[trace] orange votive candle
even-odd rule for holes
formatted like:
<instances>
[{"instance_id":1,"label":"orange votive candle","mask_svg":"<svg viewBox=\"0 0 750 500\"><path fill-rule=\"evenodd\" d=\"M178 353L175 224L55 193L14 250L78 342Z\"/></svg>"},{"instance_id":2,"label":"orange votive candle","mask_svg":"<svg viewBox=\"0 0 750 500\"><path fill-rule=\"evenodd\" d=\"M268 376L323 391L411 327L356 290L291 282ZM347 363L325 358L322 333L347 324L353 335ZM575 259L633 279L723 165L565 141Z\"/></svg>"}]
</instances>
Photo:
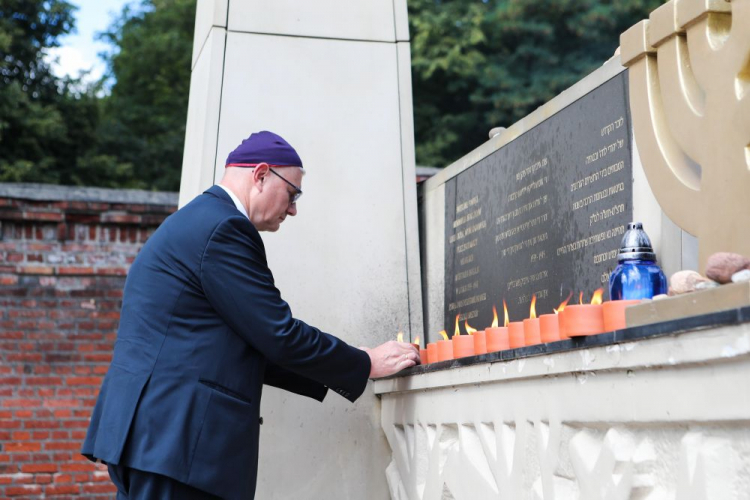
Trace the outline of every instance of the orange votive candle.
<instances>
[{"instance_id":1,"label":"orange votive candle","mask_svg":"<svg viewBox=\"0 0 750 500\"><path fill-rule=\"evenodd\" d=\"M427 362L430 363L434 363L438 361L437 343L433 342L434 343L428 343L427 346Z\"/></svg>"},{"instance_id":2,"label":"orange votive candle","mask_svg":"<svg viewBox=\"0 0 750 500\"><path fill-rule=\"evenodd\" d=\"M420 357L420 362L423 366L424 365L429 363L428 358L428 354L427 349L419 349Z\"/></svg>"},{"instance_id":3,"label":"orange votive candle","mask_svg":"<svg viewBox=\"0 0 750 500\"><path fill-rule=\"evenodd\" d=\"M438 361L453 360L453 344L451 340L439 340L437 343L437 347Z\"/></svg>"},{"instance_id":4,"label":"orange votive candle","mask_svg":"<svg viewBox=\"0 0 750 500\"><path fill-rule=\"evenodd\" d=\"M569 305L564 310L567 333L570 337L594 335L605 332L604 326L602 306L598 304L580 304L578 305Z\"/></svg>"},{"instance_id":5,"label":"orange votive candle","mask_svg":"<svg viewBox=\"0 0 750 500\"><path fill-rule=\"evenodd\" d=\"M567 318L565 314L566 308L558 313L558 320L560 340L565 340L570 338L567 332Z\"/></svg>"},{"instance_id":6,"label":"orange votive candle","mask_svg":"<svg viewBox=\"0 0 750 500\"><path fill-rule=\"evenodd\" d=\"M626 328L625 309L630 306L638 304L642 301L639 300L617 300L613 301L607 301L602 304L604 324L604 331L612 331Z\"/></svg>"},{"instance_id":7,"label":"orange votive candle","mask_svg":"<svg viewBox=\"0 0 750 500\"><path fill-rule=\"evenodd\" d=\"M509 343L508 328L506 327L489 327L485 329L487 352L495 352L509 349L510 347Z\"/></svg>"},{"instance_id":8,"label":"orange votive candle","mask_svg":"<svg viewBox=\"0 0 750 500\"><path fill-rule=\"evenodd\" d=\"M509 346L513 349L525 346L525 335L523 322L518 322L511 322L508 324Z\"/></svg>"},{"instance_id":9,"label":"orange votive candle","mask_svg":"<svg viewBox=\"0 0 750 500\"><path fill-rule=\"evenodd\" d=\"M540 333L541 341L545 343L558 341L561 340L560 336L558 314L544 314L540 316Z\"/></svg>"},{"instance_id":10,"label":"orange votive candle","mask_svg":"<svg viewBox=\"0 0 750 500\"><path fill-rule=\"evenodd\" d=\"M453 347L453 358L456 359L475 355L473 335L455 335L452 337Z\"/></svg>"},{"instance_id":11,"label":"orange votive candle","mask_svg":"<svg viewBox=\"0 0 750 500\"><path fill-rule=\"evenodd\" d=\"M540 325L540 320L537 318L529 318L523 320L524 334L525 345L529 346L530 345L541 344Z\"/></svg>"},{"instance_id":12,"label":"orange votive candle","mask_svg":"<svg viewBox=\"0 0 750 500\"><path fill-rule=\"evenodd\" d=\"M474 342L474 350L476 355L485 354L488 352L486 340L486 330L481 330L476 332L472 335Z\"/></svg>"}]
</instances>

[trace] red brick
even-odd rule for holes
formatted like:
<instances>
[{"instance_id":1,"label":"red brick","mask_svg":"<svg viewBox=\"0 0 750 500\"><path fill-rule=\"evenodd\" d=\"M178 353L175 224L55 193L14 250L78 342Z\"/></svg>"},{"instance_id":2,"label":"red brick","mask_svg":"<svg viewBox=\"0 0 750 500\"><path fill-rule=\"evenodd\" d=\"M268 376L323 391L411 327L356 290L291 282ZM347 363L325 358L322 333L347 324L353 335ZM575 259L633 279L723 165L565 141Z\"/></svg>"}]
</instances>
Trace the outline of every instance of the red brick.
<instances>
[{"instance_id":1,"label":"red brick","mask_svg":"<svg viewBox=\"0 0 750 500\"><path fill-rule=\"evenodd\" d=\"M57 275L93 275L95 270L91 267L57 267Z\"/></svg>"},{"instance_id":2,"label":"red brick","mask_svg":"<svg viewBox=\"0 0 750 500\"><path fill-rule=\"evenodd\" d=\"M49 408L62 407L75 407L80 406L80 401L72 399L49 399L44 401L44 406Z\"/></svg>"},{"instance_id":3,"label":"red brick","mask_svg":"<svg viewBox=\"0 0 750 500\"><path fill-rule=\"evenodd\" d=\"M17 270L19 274L40 275L52 275L54 272L54 268L50 266L20 266Z\"/></svg>"},{"instance_id":4,"label":"red brick","mask_svg":"<svg viewBox=\"0 0 750 500\"><path fill-rule=\"evenodd\" d=\"M26 442L16 443L10 442L4 444L3 449L6 452L25 452L41 451L41 443L37 442Z\"/></svg>"},{"instance_id":5,"label":"red brick","mask_svg":"<svg viewBox=\"0 0 750 500\"><path fill-rule=\"evenodd\" d=\"M50 443L45 443L45 450L79 450L82 444L78 442L52 442Z\"/></svg>"},{"instance_id":6,"label":"red brick","mask_svg":"<svg viewBox=\"0 0 750 500\"><path fill-rule=\"evenodd\" d=\"M53 477L55 483L57 484L61 484L72 483L73 479L71 475L69 474L55 474Z\"/></svg>"},{"instance_id":7,"label":"red brick","mask_svg":"<svg viewBox=\"0 0 750 500\"><path fill-rule=\"evenodd\" d=\"M18 282L18 277L16 276L0 276L0 285L16 285Z\"/></svg>"},{"instance_id":8,"label":"red brick","mask_svg":"<svg viewBox=\"0 0 750 500\"><path fill-rule=\"evenodd\" d=\"M36 474L34 478L34 482L37 484L48 484L52 483L52 478L51 474Z\"/></svg>"},{"instance_id":9,"label":"red brick","mask_svg":"<svg viewBox=\"0 0 750 500\"><path fill-rule=\"evenodd\" d=\"M55 484L45 487L45 494L50 496L57 495L66 495L64 494L72 495L76 495L80 493L80 487L74 484L66 485L62 485Z\"/></svg>"},{"instance_id":10,"label":"red brick","mask_svg":"<svg viewBox=\"0 0 750 500\"><path fill-rule=\"evenodd\" d=\"M135 215L120 213L115 213L111 212L109 213L103 213L101 216L101 222L105 223L126 224L137 224L141 223L142 219L141 215Z\"/></svg>"},{"instance_id":11,"label":"red brick","mask_svg":"<svg viewBox=\"0 0 750 500\"><path fill-rule=\"evenodd\" d=\"M62 472L87 472L96 470L96 465L92 462L87 460L86 462L76 463L62 464L60 468Z\"/></svg>"},{"instance_id":12,"label":"red brick","mask_svg":"<svg viewBox=\"0 0 750 500\"><path fill-rule=\"evenodd\" d=\"M57 386L62 384L62 377L26 377L26 384L31 385L40 385Z\"/></svg>"},{"instance_id":13,"label":"red brick","mask_svg":"<svg viewBox=\"0 0 750 500\"><path fill-rule=\"evenodd\" d=\"M31 473L53 473L58 471L58 466L53 463L35 463L33 464L25 464L21 466L22 472Z\"/></svg>"},{"instance_id":14,"label":"red brick","mask_svg":"<svg viewBox=\"0 0 750 500\"><path fill-rule=\"evenodd\" d=\"M35 407L41 405L41 400L37 399L6 399L1 402L4 407Z\"/></svg>"},{"instance_id":15,"label":"red brick","mask_svg":"<svg viewBox=\"0 0 750 500\"><path fill-rule=\"evenodd\" d=\"M15 463L24 463L29 462L32 460L30 455L26 453L18 452L12 454L12 461Z\"/></svg>"},{"instance_id":16,"label":"red brick","mask_svg":"<svg viewBox=\"0 0 750 500\"><path fill-rule=\"evenodd\" d=\"M8 497L27 495L39 495L42 491L42 487L34 485L29 485L25 486L10 486L6 487L5 491L5 495L10 496Z\"/></svg>"},{"instance_id":17,"label":"red brick","mask_svg":"<svg viewBox=\"0 0 750 500\"><path fill-rule=\"evenodd\" d=\"M83 428L87 428L89 423L88 420L67 420L62 423L63 427L68 428L77 428L81 429Z\"/></svg>"},{"instance_id":18,"label":"red brick","mask_svg":"<svg viewBox=\"0 0 750 500\"><path fill-rule=\"evenodd\" d=\"M113 483L99 483L97 484L87 484L83 486L83 491L86 493L115 493L117 490Z\"/></svg>"},{"instance_id":19,"label":"red brick","mask_svg":"<svg viewBox=\"0 0 750 500\"><path fill-rule=\"evenodd\" d=\"M28 420L24 422L24 427L28 429L52 429L59 428L61 422L50 420L36 420L32 421Z\"/></svg>"},{"instance_id":20,"label":"red brick","mask_svg":"<svg viewBox=\"0 0 750 500\"><path fill-rule=\"evenodd\" d=\"M29 220L50 221L54 222L63 221L63 214L60 212L44 212L28 211L24 211L23 218Z\"/></svg>"},{"instance_id":21,"label":"red brick","mask_svg":"<svg viewBox=\"0 0 750 500\"><path fill-rule=\"evenodd\" d=\"M18 441L22 441L31 439L31 435L29 432L25 431L17 431L12 433L12 439Z\"/></svg>"}]
</instances>

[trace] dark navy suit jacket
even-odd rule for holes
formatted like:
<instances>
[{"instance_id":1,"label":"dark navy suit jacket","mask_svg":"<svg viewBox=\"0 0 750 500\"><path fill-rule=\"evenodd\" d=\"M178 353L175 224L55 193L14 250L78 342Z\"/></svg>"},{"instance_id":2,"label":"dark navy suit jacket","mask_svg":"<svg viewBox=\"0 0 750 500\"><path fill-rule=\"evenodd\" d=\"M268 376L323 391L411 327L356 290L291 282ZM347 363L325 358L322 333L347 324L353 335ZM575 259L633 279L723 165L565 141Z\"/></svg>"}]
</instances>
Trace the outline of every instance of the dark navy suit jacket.
<instances>
[{"instance_id":1,"label":"dark navy suit jacket","mask_svg":"<svg viewBox=\"0 0 750 500\"><path fill-rule=\"evenodd\" d=\"M371 368L368 354L295 318L275 287L259 233L221 188L215 185L166 220L145 244L131 268L126 281L120 323L112 362L102 386L81 453L90 458L161 474L223 498L250 499L254 496L257 470L260 401L263 383L322 400L329 387L353 402L363 393Z\"/></svg>"}]
</instances>

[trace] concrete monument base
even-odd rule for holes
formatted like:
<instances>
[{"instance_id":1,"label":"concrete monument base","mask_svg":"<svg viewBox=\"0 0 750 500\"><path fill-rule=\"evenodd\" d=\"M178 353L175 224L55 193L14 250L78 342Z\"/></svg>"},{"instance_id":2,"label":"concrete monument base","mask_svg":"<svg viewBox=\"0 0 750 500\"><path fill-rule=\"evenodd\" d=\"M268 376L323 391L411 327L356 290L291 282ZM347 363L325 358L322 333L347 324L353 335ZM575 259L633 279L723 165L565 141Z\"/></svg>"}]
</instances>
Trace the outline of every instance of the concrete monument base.
<instances>
[{"instance_id":1,"label":"concrete monument base","mask_svg":"<svg viewBox=\"0 0 750 500\"><path fill-rule=\"evenodd\" d=\"M750 478L750 399L745 388L750 377L750 313L748 308L716 314L729 322L712 328L640 339L578 350L465 366L376 381L375 390L382 398L382 424L392 451L392 460L386 471L392 500L468 499L703 499L746 500Z\"/></svg>"}]
</instances>

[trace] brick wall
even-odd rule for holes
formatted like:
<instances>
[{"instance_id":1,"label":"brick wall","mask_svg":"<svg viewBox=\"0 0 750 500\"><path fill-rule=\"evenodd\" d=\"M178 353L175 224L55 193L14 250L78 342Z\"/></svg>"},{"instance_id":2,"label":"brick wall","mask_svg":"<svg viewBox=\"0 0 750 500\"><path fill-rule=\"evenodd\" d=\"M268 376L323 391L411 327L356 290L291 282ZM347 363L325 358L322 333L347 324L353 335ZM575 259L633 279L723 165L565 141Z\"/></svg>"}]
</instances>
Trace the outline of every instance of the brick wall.
<instances>
[{"instance_id":1,"label":"brick wall","mask_svg":"<svg viewBox=\"0 0 750 500\"><path fill-rule=\"evenodd\" d=\"M104 468L91 463L78 454L102 378L107 371L116 334L123 286L127 270L142 245L157 226L176 209L177 194L36 185L0 184L0 498L113 498L114 489Z\"/></svg>"}]
</instances>

